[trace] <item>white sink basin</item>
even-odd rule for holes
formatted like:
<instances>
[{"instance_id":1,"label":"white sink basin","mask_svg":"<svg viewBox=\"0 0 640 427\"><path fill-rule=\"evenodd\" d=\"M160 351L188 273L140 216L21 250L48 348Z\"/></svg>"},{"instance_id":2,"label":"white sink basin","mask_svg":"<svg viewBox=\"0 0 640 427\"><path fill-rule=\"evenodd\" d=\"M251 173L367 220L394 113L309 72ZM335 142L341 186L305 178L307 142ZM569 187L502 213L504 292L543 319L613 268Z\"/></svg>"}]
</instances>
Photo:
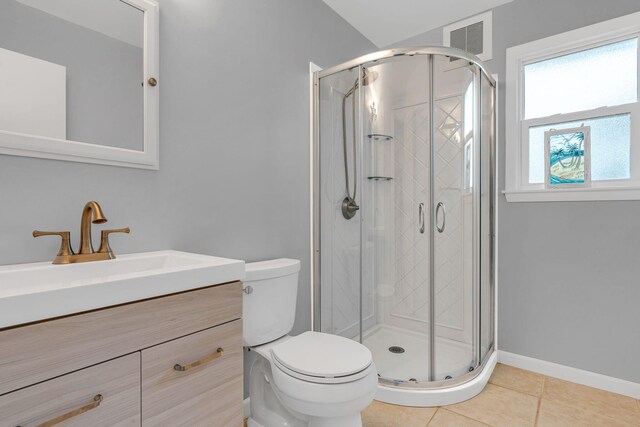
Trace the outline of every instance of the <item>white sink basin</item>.
<instances>
[{"instance_id":1,"label":"white sink basin","mask_svg":"<svg viewBox=\"0 0 640 427\"><path fill-rule=\"evenodd\" d=\"M160 251L145 253L122 255L113 260L64 265L54 265L49 262L0 266L0 328L36 321L188 290L243 279L245 274L244 261L173 251Z\"/></svg>"}]
</instances>

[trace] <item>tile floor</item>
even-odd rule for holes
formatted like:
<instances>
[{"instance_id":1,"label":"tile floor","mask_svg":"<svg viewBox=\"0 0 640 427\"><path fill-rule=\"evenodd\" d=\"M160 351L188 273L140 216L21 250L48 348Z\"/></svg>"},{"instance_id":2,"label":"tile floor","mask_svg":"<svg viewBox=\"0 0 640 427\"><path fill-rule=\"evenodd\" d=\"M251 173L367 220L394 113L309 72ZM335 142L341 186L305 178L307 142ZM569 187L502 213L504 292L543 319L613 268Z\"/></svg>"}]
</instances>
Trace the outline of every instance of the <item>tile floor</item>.
<instances>
[{"instance_id":1,"label":"tile floor","mask_svg":"<svg viewBox=\"0 0 640 427\"><path fill-rule=\"evenodd\" d=\"M496 427L543 426L549 427L564 426L570 427L587 426L607 427L628 426L640 427L640 400L572 383L505 365L498 364L485 390L474 398L458 404L437 408L420 408L396 406L374 401L363 413L363 427L423 427L427 426L448 427L461 427L492 426Z\"/></svg>"}]
</instances>

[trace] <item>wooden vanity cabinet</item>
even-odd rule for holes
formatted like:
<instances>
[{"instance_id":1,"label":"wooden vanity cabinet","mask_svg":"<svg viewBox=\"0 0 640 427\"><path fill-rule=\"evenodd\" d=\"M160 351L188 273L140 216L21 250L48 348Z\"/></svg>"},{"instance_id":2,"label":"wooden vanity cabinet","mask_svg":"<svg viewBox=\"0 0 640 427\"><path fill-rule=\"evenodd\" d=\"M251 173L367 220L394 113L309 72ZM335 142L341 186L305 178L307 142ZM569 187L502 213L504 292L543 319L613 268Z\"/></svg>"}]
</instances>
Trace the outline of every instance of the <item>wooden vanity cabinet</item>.
<instances>
[{"instance_id":1,"label":"wooden vanity cabinet","mask_svg":"<svg viewBox=\"0 0 640 427\"><path fill-rule=\"evenodd\" d=\"M63 426L229 426L242 426L242 286L240 282L233 282L12 328L0 330L0 427Z\"/></svg>"}]
</instances>

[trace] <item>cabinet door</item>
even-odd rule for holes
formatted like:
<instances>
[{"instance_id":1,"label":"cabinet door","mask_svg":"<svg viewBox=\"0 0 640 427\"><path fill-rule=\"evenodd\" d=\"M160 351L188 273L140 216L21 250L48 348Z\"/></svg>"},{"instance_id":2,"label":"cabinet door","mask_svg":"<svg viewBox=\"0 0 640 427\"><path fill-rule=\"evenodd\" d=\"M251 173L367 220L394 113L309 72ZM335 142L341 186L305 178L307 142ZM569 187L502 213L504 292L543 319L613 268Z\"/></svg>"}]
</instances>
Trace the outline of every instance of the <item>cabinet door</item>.
<instances>
[{"instance_id":1,"label":"cabinet door","mask_svg":"<svg viewBox=\"0 0 640 427\"><path fill-rule=\"evenodd\" d=\"M132 354L109 361L7 394L0 396L0 426L16 426L27 427L44 425L49 426L58 425L66 427L79 426L105 427L118 426L140 426L140 352Z\"/></svg>"},{"instance_id":2,"label":"cabinet door","mask_svg":"<svg viewBox=\"0 0 640 427\"><path fill-rule=\"evenodd\" d=\"M243 421L242 404L243 400L242 323L240 319L231 322L152 347L142 351L142 426L222 426L241 426Z\"/></svg>"}]
</instances>

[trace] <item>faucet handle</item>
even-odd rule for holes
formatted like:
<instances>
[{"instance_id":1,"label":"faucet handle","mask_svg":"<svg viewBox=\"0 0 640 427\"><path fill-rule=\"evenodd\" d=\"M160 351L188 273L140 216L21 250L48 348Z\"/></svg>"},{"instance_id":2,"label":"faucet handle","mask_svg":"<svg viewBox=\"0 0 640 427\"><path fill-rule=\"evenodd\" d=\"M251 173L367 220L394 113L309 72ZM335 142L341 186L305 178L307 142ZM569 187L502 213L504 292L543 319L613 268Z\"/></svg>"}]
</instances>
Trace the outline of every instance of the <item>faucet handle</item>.
<instances>
[{"instance_id":1,"label":"faucet handle","mask_svg":"<svg viewBox=\"0 0 640 427\"><path fill-rule=\"evenodd\" d=\"M110 247L109 242L109 234L114 233L130 233L130 228L126 226L126 228L106 230L101 230L101 241L100 246L97 252L100 253L105 253L109 254L109 259L113 259L116 257Z\"/></svg>"},{"instance_id":2,"label":"faucet handle","mask_svg":"<svg viewBox=\"0 0 640 427\"><path fill-rule=\"evenodd\" d=\"M53 235L57 235L61 237L61 245L57 254L53 261L54 264L66 264L70 262L69 257L75 254L71 248L70 243L70 231L50 232L34 230L33 233L33 237L48 236Z\"/></svg>"}]
</instances>

